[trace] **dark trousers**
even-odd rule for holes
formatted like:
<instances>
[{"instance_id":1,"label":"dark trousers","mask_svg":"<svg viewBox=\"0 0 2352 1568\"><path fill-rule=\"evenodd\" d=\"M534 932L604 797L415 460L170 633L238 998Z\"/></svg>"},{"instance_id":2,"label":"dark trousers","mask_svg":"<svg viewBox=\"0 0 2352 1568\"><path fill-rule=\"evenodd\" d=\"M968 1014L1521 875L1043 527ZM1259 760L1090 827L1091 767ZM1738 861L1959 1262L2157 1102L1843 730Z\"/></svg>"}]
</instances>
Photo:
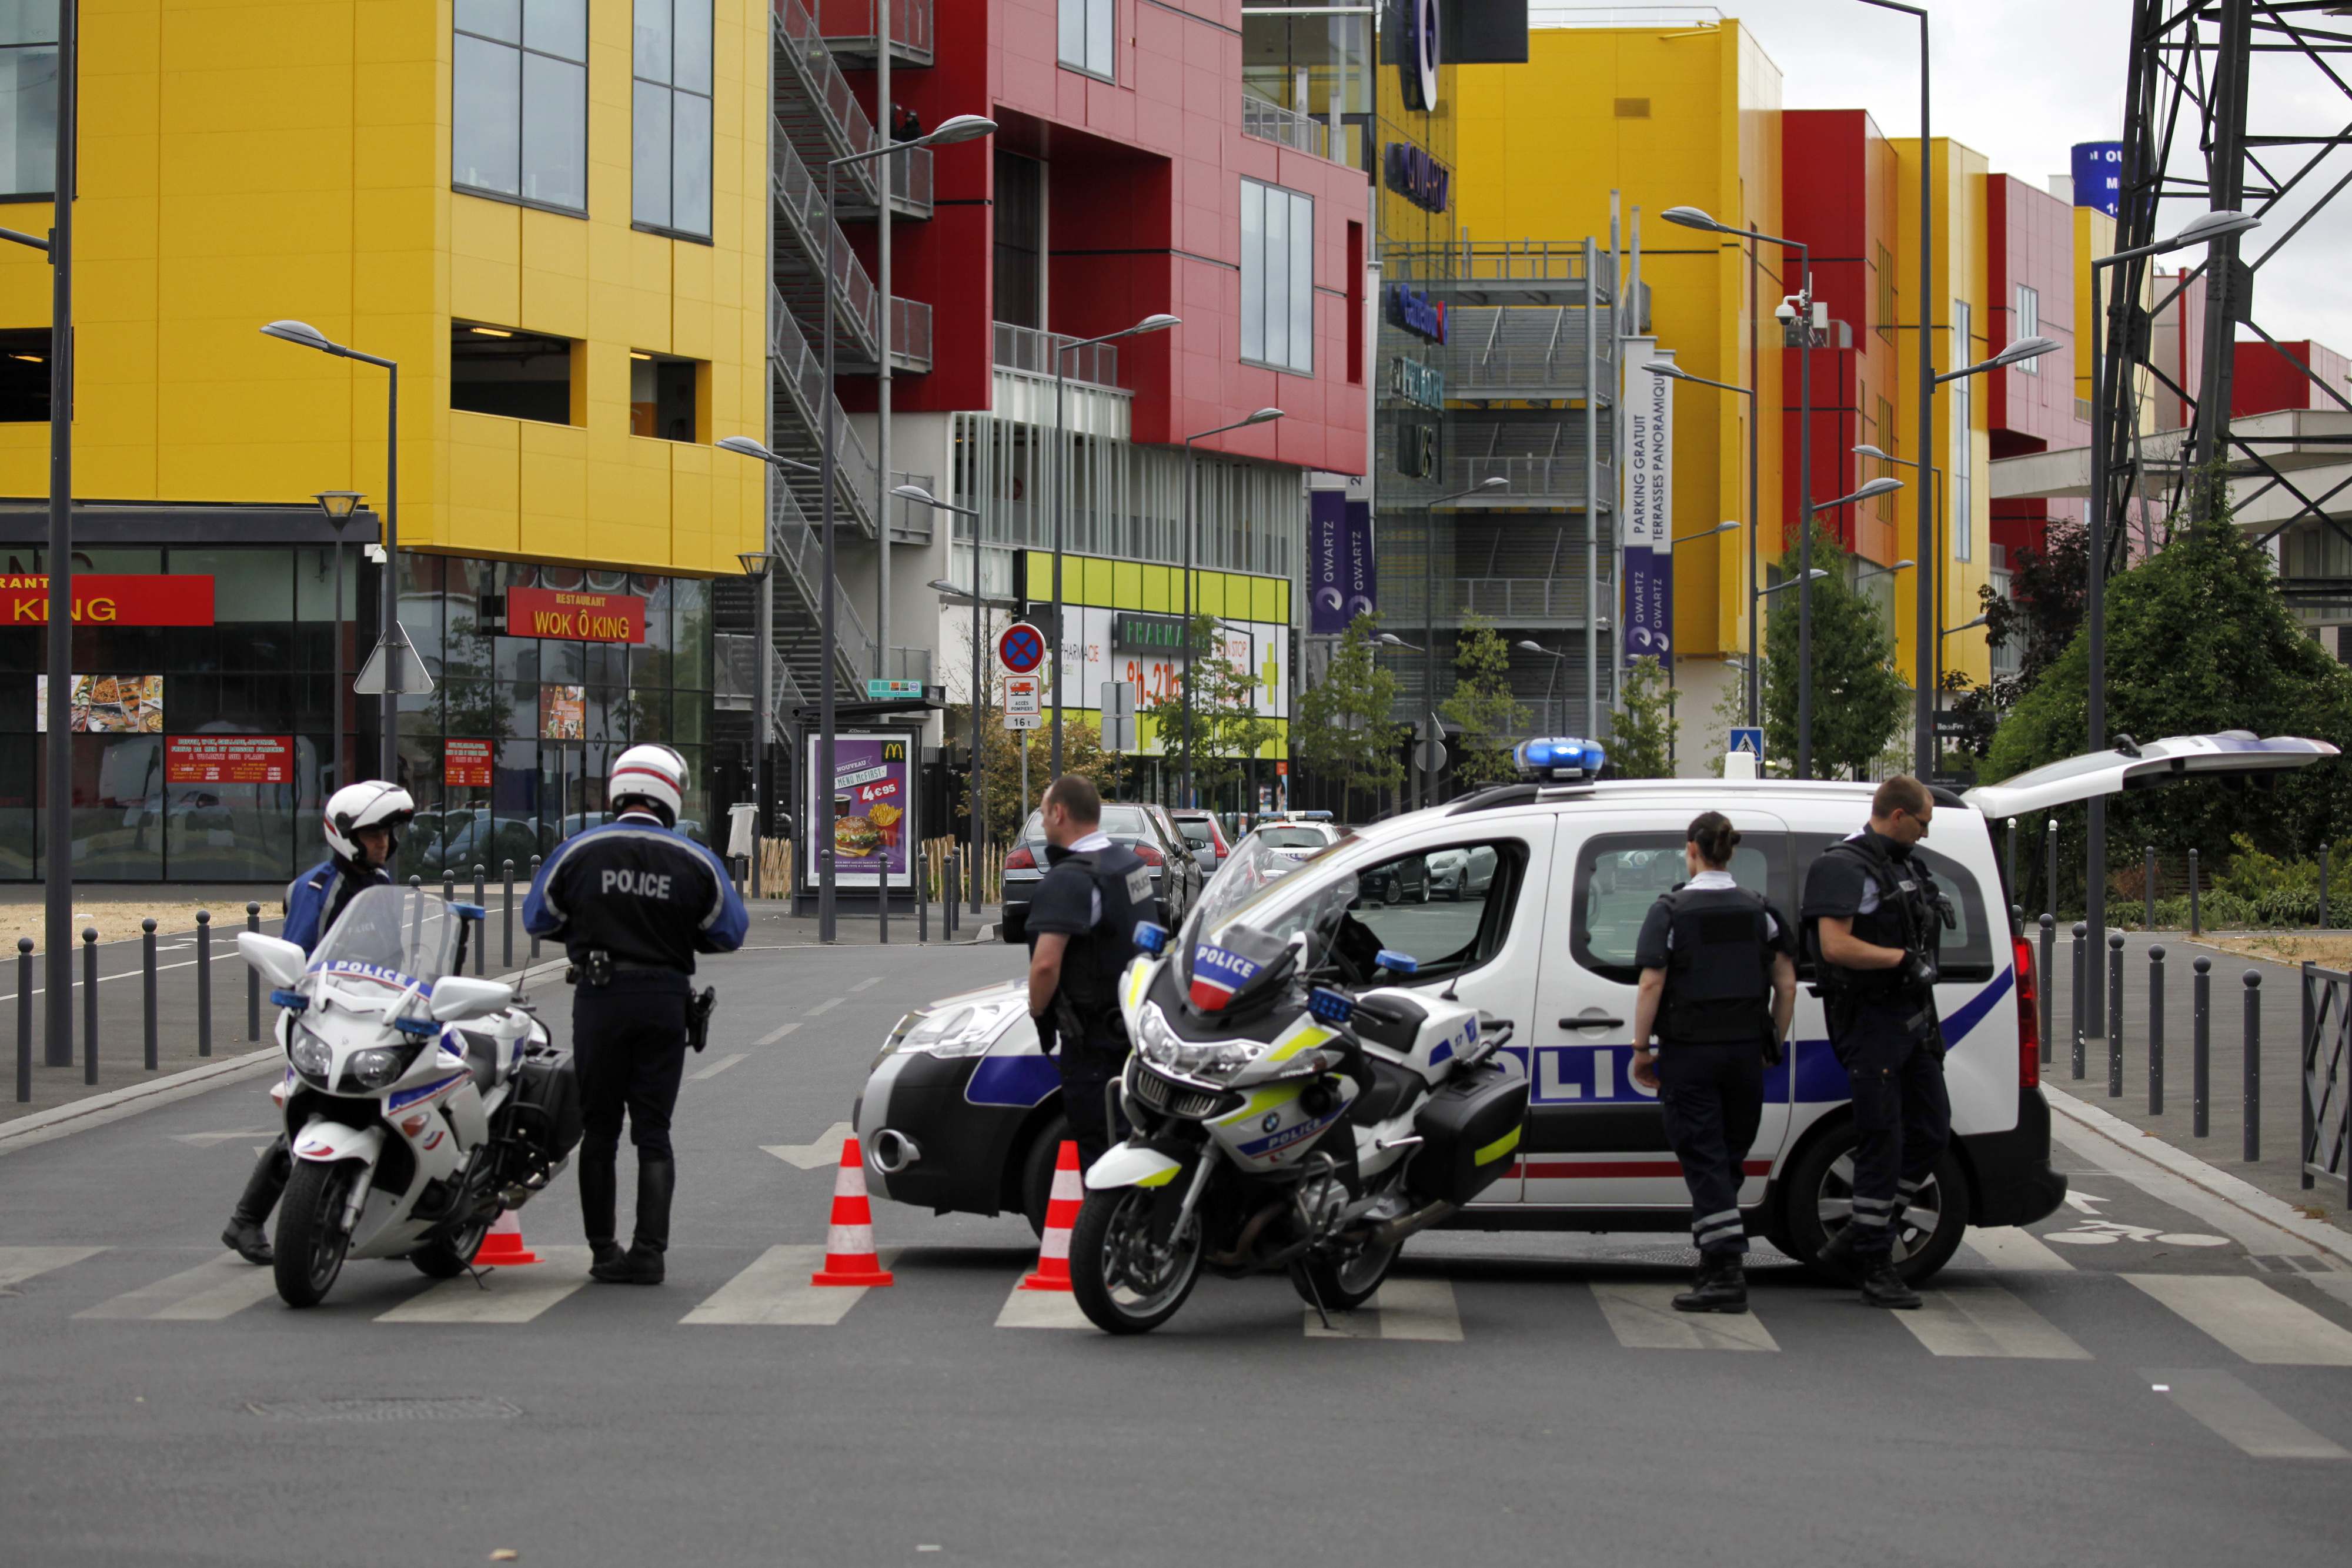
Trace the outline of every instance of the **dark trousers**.
<instances>
[{"instance_id":1,"label":"dark trousers","mask_svg":"<svg viewBox=\"0 0 2352 1568\"><path fill-rule=\"evenodd\" d=\"M1108 1086L1116 1082L1123 1071L1128 1051L1124 1044L1077 1044L1065 1039L1054 1059L1063 1083L1063 1109L1080 1153L1082 1168L1088 1168L1102 1156L1115 1137L1125 1137L1128 1129L1123 1117L1109 1103Z\"/></svg>"},{"instance_id":2,"label":"dark trousers","mask_svg":"<svg viewBox=\"0 0 2352 1568\"><path fill-rule=\"evenodd\" d=\"M1858 1256L1877 1257L1891 1254L1895 1239L1894 1221L1933 1172L1950 1138L1950 1108L1939 1045L1914 1041L1905 1021L1910 1011L1866 1005L1855 1007L1845 1028L1833 1033L1833 1046L1849 1077L1857 1142L1853 1158L1853 1249Z\"/></svg>"},{"instance_id":3,"label":"dark trousers","mask_svg":"<svg viewBox=\"0 0 2352 1568\"><path fill-rule=\"evenodd\" d=\"M1668 1142L1680 1161L1692 1200L1694 1242L1703 1256L1737 1257L1749 1249L1738 1202L1745 1161L1759 1131L1763 1100L1763 1070L1760 1043L1662 1043L1656 1058L1660 1104Z\"/></svg>"},{"instance_id":4,"label":"dark trousers","mask_svg":"<svg viewBox=\"0 0 2352 1568\"><path fill-rule=\"evenodd\" d=\"M684 1066L689 988L686 976L667 972L624 971L603 988L579 987L575 992L572 1039L581 1092L583 1133L582 1162L610 1166L614 1159L625 1112L631 1141L641 1160L671 1160L670 1125Z\"/></svg>"}]
</instances>

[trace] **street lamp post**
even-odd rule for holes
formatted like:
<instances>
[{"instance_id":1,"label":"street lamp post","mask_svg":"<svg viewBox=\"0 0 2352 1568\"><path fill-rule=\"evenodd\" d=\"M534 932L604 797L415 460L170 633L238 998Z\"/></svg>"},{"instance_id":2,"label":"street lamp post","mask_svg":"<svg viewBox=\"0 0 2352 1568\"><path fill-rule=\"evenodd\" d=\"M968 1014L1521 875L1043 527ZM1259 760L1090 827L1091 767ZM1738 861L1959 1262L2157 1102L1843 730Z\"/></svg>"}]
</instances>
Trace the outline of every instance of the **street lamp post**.
<instances>
[{"instance_id":1,"label":"street lamp post","mask_svg":"<svg viewBox=\"0 0 2352 1568\"><path fill-rule=\"evenodd\" d=\"M328 781L320 791L321 799L328 797L344 782L341 746L345 732L345 682L342 533L364 496L352 491L327 491L314 496L334 531L333 558L333 610L331 617L333 648L332 727Z\"/></svg>"},{"instance_id":2,"label":"street lamp post","mask_svg":"<svg viewBox=\"0 0 2352 1568\"><path fill-rule=\"evenodd\" d=\"M1507 489L1510 481L1504 476L1491 476L1468 488L1439 497L1424 506L1423 577L1424 643L1420 651L1424 654L1424 701L1430 730L1426 739L1433 744L1443 733L1435 698L1434 583L1433 570L1435 515L1439 509L1471 497ZM1424 807L1434 804L1435 768L1420 767L1421 780L1420 803ZM1416 764L1423 760L1418 737L1415 752ZM1594 604L1587 602L1588 618L1595 612ZM1415 732L1422 727L1416 720Z\"/></svg>"},{"instance_id":3,"label":"street lamp post","mask_svg":"<svg viewBox=\"0 0 2352 1568\"><path fill-rule=\"evenodd\" d=\"M754 584L757 600L757 621L755 641L755 726L751 764L755 816L751 872L751 896L756 900L763 896L761 842L771 807L771 786L765 765L772 727L773 690L771 676L772 637L772 571L778 557L771 550L738 552L739 562Z\"/></svg>"},{"instance_id":4,"label":"street lamp post","mask_svg":"<svg viewBox=\"0 0 2352 1568\"><path fill-rule=\"evenodd\" d=\"M1181 324L1178 316L1153 312L1129 328L1097 337L1061 343L1048 331L1045 336L1053 351L1055 391L1055 440L1054 451L1054 535L1052 559L1052 647L1054 695L1049 751L1049 772L1055 779L1061 776L1063 760L1066 656L1064 639L1064 601L1065 506L1068 446L1066 421L1066 356L1075 350L1131 337L1167 330Z\"/></svg>"},{"instance_id":5,"label":"street lamp post","mask_svg":"<svg viewBox=\"0 0 2352 1568\"><path fill-rule=\"evenodd\" d=\"M934 579L927 585L943 597L971 604L971 673L968 695L971 767L969 791L970 889L971 912L979 914L982 904L979 879L983 841L982 812L982 730L983 623L987 609L1013 604L1012 601L987 599L982 595L978 509L943 502L920 486L910 484L896 486L892 494L915 503L972 519L972 586L968 591L943 579Z\"/></svg>"},{"instance_id":6,"label":"street lamp post","mask_svg":"<svg viewBox=\"0 0 2352 1568\"><path fill-rule=\"evenodd\" d=\"M1283 419L1285 411L1272 406L1258 409L1246 417L1185 438L1183 475L1184 563L1183 568L1183 641L1181 686L1183 754L1180 795L1187 807L1198 806L1193 795L1193 709L1191 682L1192 658L1192 600L1196 536L1194 511L1195 474L1193 446L1197 441L1234 430Z\"/></svg>"},{"instance_id":7,"label":"street lamp post","mask_svg":"<svg viewBox=\"0 0 2352 1568\"><path fill-rule=\"evenodd\" d=\"M1559 670L1569 662L1564 653L1546 648L1531 640L1521 640L1515 643L1516 649L1543 656L1553 661L1551 674L1548 679L1544 710L1544 726L1547 731L1554 730L1553 699Z\"/></svg>"},{"instance_id":8,"label":"street lamp post","mask_svg":"<svg viewBox=\"0 0 2352 1568\"><path fill-rule=\"evenodd\" d=\"M1760 418L1756 388L1698 376L1670 361L1650 361L1643 367L1651 373L1742 395L1749 402L1750 473L1747 559L1748 605L1747 717L1750 726L1760 725L1760 662L1759 658L1759 534L1760 524L1757 467L1757 432ZM1751 312L1755 302L1756 250L1749 246Z\"/></svg>"}]
</instances>

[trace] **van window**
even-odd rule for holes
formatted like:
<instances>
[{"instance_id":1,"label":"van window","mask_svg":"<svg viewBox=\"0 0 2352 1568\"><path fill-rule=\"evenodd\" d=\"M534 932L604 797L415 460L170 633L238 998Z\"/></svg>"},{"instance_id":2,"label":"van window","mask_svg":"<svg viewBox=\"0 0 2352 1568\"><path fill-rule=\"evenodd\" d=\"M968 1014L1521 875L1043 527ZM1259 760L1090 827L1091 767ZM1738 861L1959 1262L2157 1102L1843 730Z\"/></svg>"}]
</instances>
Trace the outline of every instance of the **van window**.
<instances>
[{"instance_id":1,"label":"van window","mask_svg":"<svg viewBox=\"0 0 2352 1568\"><path fill-rule=\"evenodd\" d=\"M1355 893L1341 929L1339 949L1362 974L1369 976L1374 954L1384 948L1409 955L1419 964L1414 982L1454 977L1489 962L1504 946L1528 859L1528 846L1518 840L1498 840L1448 846L1495 857L1494 883L1485 897L1455 903L1431 898L1427 858L1438 851L1416 851L1364 867L1357 873Z\"/></svg>"},{"instance_id":2,"label":"van window","mask_svg":"<svg viewBox=\"0 0 2352 1568\"><path fill-rule=\"evenodd\" d=\"M1956 925L1942 930L1937 956L1944 979L1956 982L1989 981L1996 971L1992 935L1983 893L1975 877L1950 858L1923 844L1914 851L1948 899ZM1845 835L1800 834L1793 837L1799 887L1817 857ZM1800 958L1800 977L1810 980L1811 966Z\"/></svg>"},{"instance_id":3,"label":"van window","mask_svg":"<svg viewBox=\"0 0 2352 1568\"><path fill-rule=\"evenodd\" d=\"M1633 959L1640 930L1657 897L1687 880L1682 831L1669 830L1594 836L1582 846L1577 861L1570 949L1579 965L1619 984L1637 984L1641 976ZM1786 917L1792 918L1782 878L1775 874L1786 860L1785 834L1744 831L1729 869L1741 887L1765 894Z\"/></svg>"}]
</instances>

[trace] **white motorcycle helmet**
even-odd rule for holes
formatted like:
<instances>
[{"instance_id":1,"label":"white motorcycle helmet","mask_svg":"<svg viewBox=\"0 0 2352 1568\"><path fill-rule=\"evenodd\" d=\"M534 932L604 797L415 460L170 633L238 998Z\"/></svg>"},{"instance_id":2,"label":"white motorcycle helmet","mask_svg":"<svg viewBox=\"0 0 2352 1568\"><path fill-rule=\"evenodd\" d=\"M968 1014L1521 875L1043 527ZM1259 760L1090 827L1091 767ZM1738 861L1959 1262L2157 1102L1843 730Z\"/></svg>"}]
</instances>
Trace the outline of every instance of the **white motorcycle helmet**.
<instances>
[{"instance_id":1,"label":"white motorcycle helmet","mask_svg":"<svg viewBox=\"0 0 2352 1568\"><path fill-rule=\"evenodd\" d=\"M651 807L666 826L675 829L688 781L688 767L683 757L667 746L646 743L628 747L614 760L606 782L606 800L616 812L626 800L642 800Z\"/></svg>"},{"instance_id":2,"label":"white motorcycle helmet","mask_svg":"<svg viewBox=\"0 0 2352 1568\"><path fill-rule=\"evenodd\" d=\"M394 835L386 862L397 850L397 830L412 821L416 807L408 792L396 785L380 780L371 780L348 785L332 794L324 810L325 840L337 858L356 864L363 859L352 834L362 830L383 829Z\"/></svg>"}]
</instances>

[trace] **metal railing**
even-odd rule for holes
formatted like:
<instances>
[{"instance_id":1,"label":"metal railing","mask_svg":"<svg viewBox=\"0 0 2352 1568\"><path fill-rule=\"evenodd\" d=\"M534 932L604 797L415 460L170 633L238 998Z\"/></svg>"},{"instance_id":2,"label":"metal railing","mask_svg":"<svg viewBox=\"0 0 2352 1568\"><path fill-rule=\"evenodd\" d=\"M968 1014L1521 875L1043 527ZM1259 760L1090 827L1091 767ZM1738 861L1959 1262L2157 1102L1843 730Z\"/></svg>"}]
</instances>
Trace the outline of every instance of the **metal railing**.
<instances>
[{"instance_id":1,"label":"metal railing","mask_svg":"<svg viewBox=\"0 0 2352 1568\"><path fill-rule=\"evenodd\" d=\"M1580 282L1584 277L1582 245L1555 246L1547 242L1475 242L1466 239L1456 245L1432 246L1397 246L1386 252L1389 277L1425 284L1468 281ZM1604 249L1596 258L1596 275L1606 298L1615 291L1614 262Z\"/></svg>"},{"instance_id":2,"label":"metal railing","mask_svg":"<svg viewBox=\"0 0 2352 1568\"><path fill-rule=\"evenodd\" d=\"M814 260L822 253L826 257L823 269L830 272L841 310L870 353L878 330L876 287L832 214L826 211L822 186L800 157L780 120L772 120L772 184L777 202L797 233L806 254Z\"/></svg>"},{"instance_id":3,"label":"metal railing","mask_svg":"<svg viewBox=\"0 0 2352 1568\"><path fill-rule=\"evenodd\" d=\"M889 651L888 678L917 681L928 685L933 681L932 653L929 648L893 645Z\"/></svg>"},{"instance_id":4,"label":"metal railing","mask_svg":"<svg viewBox=\"0 0 2352 1568\"><path fill-rule=\"evenodd\" d=\"M844 153L866 153L877 145L876 129L841 71L804 0L772 0L782 50L821 109L828 115ZM852 164L849 170L866 201L873 201L876 192L868 164Z\"/></svg>"},{"instance_id":5,"label":"metal railing","mask_svg":"<svg viewBox=\"0 0 2352 1568\"><path fill-rule=\"evenodd\" d=\"M796 580L812 609L820 604L820 586L823 580L823 546L816 528L811 523L788 486L778 483L769 486L772 544L782 566ZM874 668L874 643L850 594L836 581L835 596L835 652L850 672L863 672Z\"/></svg>"},{"instance_id":6,"label":"metal railing","mask_svg":"<svg viewBox=\"0 0 2352 1568\"><path fill-rule=\"evenodd\" d=\"M876 19L879 0L821 0L821 14L817 21L823 36L837 48L862 43L870 50L877 37ZM931 0L889 0L889 33L894 47L903 46L911 52L929 57L933 51L933 23Z\"/></svg>"},{"instance_id":7,"label":"metal railing","mask_svg":"<svg viewBox=\"0 0 2352 1568\"><path fill-rule=\"evenodd\" d=\"M1055 374L1055 348L1077 341L1061 335L1000 321L994 323L993 362L998 369L1050 378ZM1061 355L1065 372L1070 380L1107 387L1120 387L1118 350L1115 344L1102 343Z\"/></svg>"},{"instance_id":8,"label":"metal railing","mask_svg":"<svg viewBox=\"0 0 2352 1568\"><path fill-rule=\"evenodd\" d=\"M1580 396L1586 378L1586 356L1581 333L1548 350L1531 345L1502 345L1477 352L1462 352L1449 372L1448 395L1467 398L1487 388L1519 392L1562 390ZM1613 366L1616 357L1614 344L1604 338L1598 346L1597 360L1604 367ZM1604 394L1614 383L1613 376L1603 381Z\"/></svg>"},{"instance_id":9,"label":"metal railing","mask_svg":"<svg viewBox=\"0 0 2352 1568\"><path fill-rule=\"evenodd\" d=\"M920 369L929 369L932 362L932 309L929 303L894 296L891 302L892 308L890 346L894 359Z\"/></svg>"},{"instance_id":10,"label":"metal railing","mask_svg":"<svg viewBox=\"0 0 2352 1568\"><path fill-rule=\"evenodd\" d=\"M1497 475L1509 482L1507 489L1492 495L1494 505L1563 505L1580 510L1586 506L1587 465L1580 455L1557 456L1455 456L1445 467L1447 493L1467 490ZM1603 460L1596 465L1599 480L1601 507L1607 510L1615 493L1614 465Z\"/></svg>"},{"instance_id":11,"label":"metal railing","mask_svg":"<svg viewBox=\"0 0 2352 1568\"><path fill-rule=\"evenodd\" d=\"M1320 157L1328 156L1329 127L1325 120L1244 93L1243 99L1243 134L1271 141Z\"/></svg>"},{"instance_id":12,"label":"metal railing","mask_svg":"<svg viewBox=\"0 0 2352 1568\"><path fill-rule=\"evenodd\" d=\"M2301 965L2301 1186L2309 1190L2320 1176L2347 1184L2347 1197L2352 1197L2352 974L2326 969L2308 962Z\"/></svg>"},{"instance_id":13,"label":"metal railing","mask_svg":"<svg viewBox=\"0 0 2352 1568\"><path fill-rule=\"evenodd\" d=\"M862 517L862 525L870 532L877 509L873 486L875 464L865 444L825 385L822 364L782 301L782 293L772 285L770 351L777 374L788 389L814 436L821 443L824 413L830 410L835 434L837 472Z\"/></svg>"},{"instance_id":14,"label":"metal railing","mask_svg":"<svg viewBox=\"0 0 2352 1568\"><path fill-rule=\"evenodd\" d=\"M893 495L887 507L892 540L902 543L929 544L934 539L936 509ZM936 481L932 475L899 472L893 475L893 487L910 484L936 495Z\"/></svg>"},{"instance_id":15,"label":"metal railing","mask_svg":"<svg viewBox=\"0 0 2352 1568\"><path fill-rule=\"evenodd\" d=\"M1581 554L1580 547L1567 569L1578 574L1551 579L1475 578L1454 580L1452 613L1475 612L1507 625L1559 622L1583 623L1587 616L1585 584L1580 574ZM1614 602L1614 586L1612 577L1604 571L1599 584L1601 601L1605 606ZM1445 585L1440 584L1441 603L1445 596Z\"/></svg>"}]
</instances>

